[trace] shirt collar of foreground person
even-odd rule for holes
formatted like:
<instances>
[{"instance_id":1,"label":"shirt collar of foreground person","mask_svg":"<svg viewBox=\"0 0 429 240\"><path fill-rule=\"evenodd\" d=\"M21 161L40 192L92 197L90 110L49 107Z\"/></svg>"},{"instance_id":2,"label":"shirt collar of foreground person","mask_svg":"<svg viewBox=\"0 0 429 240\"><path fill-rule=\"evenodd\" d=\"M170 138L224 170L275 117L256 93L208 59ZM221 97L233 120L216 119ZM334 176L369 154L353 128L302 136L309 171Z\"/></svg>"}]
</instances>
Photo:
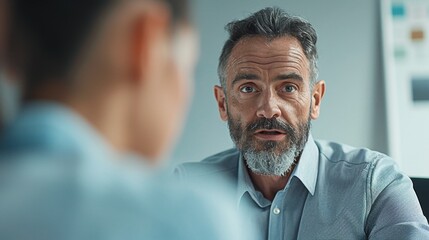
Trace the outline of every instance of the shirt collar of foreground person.
<instances>
[{"instance_id":1,"label":"shirt collar of foreground person","mask_svg":"<svg viewBox=\"0 0 429 240\"><path fill-rule=\"evenodd\" d=\"M429 237L429 227L421 209L409 178L403 174L388 156L368 149L358 149L342 144L314 140L310 133L311 120L318 118L325 89L324 81L317 80L317 66L316 33L311 24L302 18L290 16L278 8L266 8L244 19L226 25L231 37L226 42L221 53L218 71L221 85L215 87L215 94L221 118L227 122L235 148L212 156L199 163L186 163L178 167L176 172L183 179L207 184L211 188L218 181L230 181L230 185L236 192L238 207L246 224L252 229L257 229L256 239L425 239Z\"/></svg>"},{"instance_id":2,"label":"shirt collar of foreground person","mask_svg":"<svg viewBox=\"0 0 429 240\"><path fill-rule=\"evenodd\" d=\"M152 1L88 0L34 1L10 0L11 15L6 58L0 68L7 68L10 77L22 86L24 103L16 118L5 126L0 137L0 239L44 240L65 239L243 239L235 211L222 193L205 193L196 187L173 184L163 173L156 174L153 165L161 161L170 149L181 128L191 88L190 76L194 65L195 35L192 27L186 18L186 6L183 0Z\"/></svg>"}]
</instances>

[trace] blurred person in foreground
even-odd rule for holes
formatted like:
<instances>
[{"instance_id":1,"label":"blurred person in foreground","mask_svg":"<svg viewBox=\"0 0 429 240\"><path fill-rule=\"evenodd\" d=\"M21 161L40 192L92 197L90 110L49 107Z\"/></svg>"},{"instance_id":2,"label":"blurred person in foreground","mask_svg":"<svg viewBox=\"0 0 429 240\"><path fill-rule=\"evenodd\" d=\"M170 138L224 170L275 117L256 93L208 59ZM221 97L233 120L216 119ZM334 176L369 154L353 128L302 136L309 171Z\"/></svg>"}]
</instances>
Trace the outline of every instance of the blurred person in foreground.
<instances>
[{"instance_id":1,"label":"blurred person in foreground","mask_svg":"<svg viewBox=\"0 0 429 240\"><path fill-rule=\"evenodd\" d=\"M316 33L311 24L302 18L289 15L279 8L265 8L244 19L232 22L227 25L229 37L222 50L218 70L221 86L215 86L214 90L221 118L228 123L230 134L236 147L217 154L197 163L186 163L175 170L181 178L193 182L215 182L219 179L229 179L235 187L238 206L248 224L256 229L258 239L429 239L429 227L423 214L409 178L399 170L394 161L386 155L367 149L360 149L337 143L314 140L310 132L311 120L318 119L326 86L324 81L318 79L317 66Z\"/></svg>"},{"instance_id":2,"label":"blurred person in foreground","mask_svg":"<svg viewBox=\"0 0 429 240\"><path fill-rule=\"evenodd\" d=\"M0 70L4 60L5 54L4 56L5 50L5 42L7 38L6 35L5 37L7 31L8 33L8 29L9 23L8 25L9 15L8 0L0 0ZM5 88L6 82L0 71L0 133L7 117L6 116L6 109L5 102L7 101L4 95L5 95Z\"/></svg>"},{"instance_id":3,"label":"blurred person in foreground","mask_svg":"<svg viewBox=\"0 0 429 240\"><path fill-rule=\"evenodd\" d=\"M15 120L7 126L0 138L0 239L240 239L237 222L232 208L219 196L203 194L180 185L171 185L161 173L154 174L154 168L170 149L181 128L191 90L190 77L196 57L196 36L189 21L185 1L117 0L53 0L39 1L11 0L10 4L11 16L6 67L21 82L24 105Z\"/></svg>"}]
</instances>

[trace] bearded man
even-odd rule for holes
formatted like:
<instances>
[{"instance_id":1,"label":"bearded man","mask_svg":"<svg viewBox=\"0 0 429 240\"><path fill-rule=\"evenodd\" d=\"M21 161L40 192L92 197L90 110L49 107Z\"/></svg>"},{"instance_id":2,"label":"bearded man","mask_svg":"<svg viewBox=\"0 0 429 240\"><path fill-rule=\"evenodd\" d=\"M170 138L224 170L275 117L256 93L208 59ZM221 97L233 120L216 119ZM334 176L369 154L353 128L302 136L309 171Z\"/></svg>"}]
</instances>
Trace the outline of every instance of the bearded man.
<instances>
[{"instance_id":1,"label":"bearded man","mask_svg":"<svg viewBox=\"0 0 429 240\"><path fill-rule=\"evenodd\" d=\"M315 141L310 133L311 121L318 118L326 86L324 80L318 80L316 41L317 35L311 24L302 18L289 15L279 8L267 8L257 12L245 19L231 22L226 26L230 37L225 43L220 58L218 69L221 86L215 86L214 90L221 118L228 123L231 137L236 147L210 157L198 163L186 163L178 167L176 172L182 179L205 183L212 188L216 182L227 180L236 192L237 204L245 222L256 230L256 239L429 239L429 227L423 214L409 178L399 170L392 159L385 155L368 149L359 149L333 142Z\"/></svg>"}]
</instances>

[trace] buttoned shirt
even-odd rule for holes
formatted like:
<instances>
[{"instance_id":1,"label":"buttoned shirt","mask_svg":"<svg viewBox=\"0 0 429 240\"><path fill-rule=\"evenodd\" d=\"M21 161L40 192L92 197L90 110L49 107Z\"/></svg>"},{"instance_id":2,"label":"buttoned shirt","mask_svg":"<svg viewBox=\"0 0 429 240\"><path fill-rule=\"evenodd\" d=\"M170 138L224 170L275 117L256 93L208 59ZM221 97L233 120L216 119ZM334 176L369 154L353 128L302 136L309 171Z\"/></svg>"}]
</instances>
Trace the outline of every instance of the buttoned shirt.
<instances>
[{"instance_id":1,"label":"buttoned shirt","mask_svg":"<svg viewBox=\"0 0 429 240\"><path fill-rule=\"evenodd\" d=\"M47 102L28 104L0 137L0 239L44 240L57 239L121 239L199 239L246 239L240 233L234 207L229 207L220 195L209 195L198 190L171 184L163 172L156 173L144 164L144 160L130 154L119 153L82 117L63 105Z\"/></svg>"},{"instance_id":2,"label":"buttoned shirt","mask_svg":"<svg viewBox=\"0 0 429 240\"><path fill-rule=\"evenodd\" d=\"M386 155L367 149L360 149L337 143L322 141L314 141L310 135L299 161L292 173L286 186L276 194L272 201L268 200L255 188L249 175L243 157L237 149L231 149L217 154L197 163L185 163L177 168L176 173L181 179L201 182L206 182L211 187L218 181L229 181L231 188L235 190L237 204L247 228L254 230L255 239L377 239L429 239L429 227L426 219L423 214L409 178L399 170L394 161Z\"/></svg>"}]
</instances>

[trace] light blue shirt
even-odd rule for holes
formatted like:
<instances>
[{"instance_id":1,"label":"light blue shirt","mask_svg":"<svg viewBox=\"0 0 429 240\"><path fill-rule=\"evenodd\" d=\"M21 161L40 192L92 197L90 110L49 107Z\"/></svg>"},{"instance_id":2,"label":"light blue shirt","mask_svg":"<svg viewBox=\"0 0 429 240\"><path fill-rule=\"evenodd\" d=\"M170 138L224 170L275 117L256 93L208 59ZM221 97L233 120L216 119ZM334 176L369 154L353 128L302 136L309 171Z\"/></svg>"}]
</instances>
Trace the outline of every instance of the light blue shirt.
<instances>
[{"instance_id":1,"label":"light blue shirt","mask_svg":"<svg viewBox=\"0 0 429 240\"><path fill-rule=\"evenodd\" d=\"M33 103L26 107L0 137L0 239L81 239L157 239L212 239L241 239L238 222L234 209L219 195L205 193L169 182L162 173L155 173L143 164L143 160L117 153L83 118L61 105L50 103Z\"/></svg>"},{"instance_id":2,"label":"light blue shirt","mask_svg":"<svg viewBox=\"0 0 429 240\"><path fill-rule=\"evenodd\" d=\"M411 180L399 170L395 163L387 156L377 152L366 149L359 149L344 145L331 142L316 141L310 136L298 164L294 170L287 185L276 194L272 202L268 200L254 187L247 171L242 155L235 149L228 150L210 157L198 163L186 163L178 167L176 171L180 178L192 181L207 182L212 186L215 181L230 181L230 186L236 190L236 200L244 221L249 229L255 229L255 239L286 239L405 239L429 239L429 227L413 190Z\"/></svg>"}]
</instances>

